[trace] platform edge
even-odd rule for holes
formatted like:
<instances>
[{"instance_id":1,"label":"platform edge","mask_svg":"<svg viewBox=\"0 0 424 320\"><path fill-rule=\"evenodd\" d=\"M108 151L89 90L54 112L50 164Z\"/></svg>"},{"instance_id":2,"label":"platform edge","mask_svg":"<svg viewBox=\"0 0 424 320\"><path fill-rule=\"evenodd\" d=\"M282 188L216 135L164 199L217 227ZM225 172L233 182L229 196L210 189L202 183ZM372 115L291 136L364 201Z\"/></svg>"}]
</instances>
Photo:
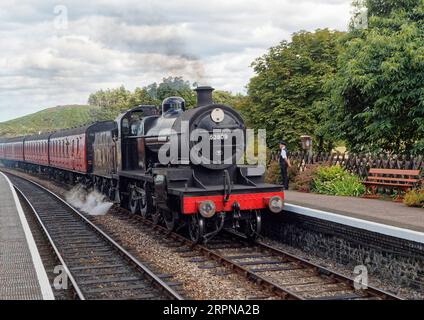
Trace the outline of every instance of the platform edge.
<instances>
[{"instance_id":1,"label":"platform edge","mask_svg":"<svg viewBox=\"0 0 424 320\"><path fill-rule=\"evenodd\" d=\"M398 227L352 217L317 209L315 209L289 203L285 203L284 210L295 213L341 224L382 234L389 236L424 244L424 233L417 231Z\"/></svg>"},{"instance_id":2,"label":"platform edge","mask_svg":"<svg viewBox=\"0 0 424 320\"><path fill-rule=\"evenodd\" d=\"M37 276L38 281L42 295L44 300L55 300L55 298L46 272L40 255L31 231L22 208L20 201L11 181L2 171L0 173L5 179L9 185L15 202L21 224L23 228L33 263Z\"/></svg>"}]
</instances>

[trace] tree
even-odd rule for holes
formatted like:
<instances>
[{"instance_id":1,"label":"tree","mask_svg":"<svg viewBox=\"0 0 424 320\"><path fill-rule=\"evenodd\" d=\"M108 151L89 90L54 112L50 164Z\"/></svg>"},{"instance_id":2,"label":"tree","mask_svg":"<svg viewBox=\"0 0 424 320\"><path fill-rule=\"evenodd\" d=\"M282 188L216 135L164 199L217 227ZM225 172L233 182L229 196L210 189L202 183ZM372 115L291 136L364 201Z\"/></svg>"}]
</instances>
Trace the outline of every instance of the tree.
<instances>
[{"instance_id":1,"label":"tree","mask_svg":"<svg viewBox=\"0 0 424 320\"><path fill-rule=\"evenodd\" d=\"M238 110L240 110L242 102L246 97L241 94L234 94L228 91L219 90L215 90L214 92L213 90L213 99L214 103L227 105L232 107Z\"/></svg>"},{"instance_id":2,"label":"tree","mask_svg":"<svg viewBox=\"0 0 424 320\"><path fill-rule=\"evenodd\" d=\"M368 29L353 29L343 40L344 51L339 55L337 75L327 85L332 88L331 112L334 116L332 119L333 133L346 140L350 151L382 151L400 153L424 150L424 93L423 89L424 77L424 6L422 0L369 0L365 2L369 11Z\"/></svg>"},{"instance_id":3,"label":"tree","mask_svg":"<svg viewBox=\"0 0 424 320\"><path fill-rule=\"evenodd\" d=\"M406 12L414 10L417 6L421 0L366 0L358 3L358 5L366 6L369 16L371 17L373 16L386 17L390 16L393 12L401 10L407 11Z\"/></svg>"},{"instance_id":4,"label":"tree","mask_svg":"<svg viewBox=\"0 0 424 320\"><path fill-rule=\"evenodd\" d=\"M325 29L312 32L301 31L293 35L291 42L284 41L268 50L269 52L255 61L253 67L256 74L250 81L248 85L248 92L249 96L242 104L242 112L248 118L248 123L256 128L267 128L267 139L270 146L275 147L279 140L283 139L288 142L290 150L299 149L299 136L305 134L312 135L318 142L319 149L330 148L334 139L321 130L320 123L324 123L328 114L326 110L329 99L329 94L324 88L324 84L331 78L336 71L337 58L339 50L337 42L343 33Z\"/></svg>"},{"instance_id":5,"label":"tree","mask_svg":"<svg viewBox=\"0 0 424 320\"><path fill-rule=\"evenodd\" d=\"M130 108L139 105L157 105L160 103L157 99L153 98L152 97L149 93L146 88L140 88L138 86L130 96L128 100L129 109Z\"/></svg>"},{"instance_id":6,"label":"tree","mask_svg":"<svg viewBox=\"0 0 424 320\"><path fill-rule=\"evenodd\" d=\"M120 86L119 88L103 90L100 90L95 93L91 94L88 99L88 103L89 105L118 110L123 110L129 106L129 99L131 95L130 91L126 90L124 86Z\"/></svg>"},{"instance_id":7,"label":"tree","mask_svg":"<svg viewBox=\"0 0 424 320\"><path fill-rule=\"evenodd\" d=\"M162 82L158 84L156 83L151 84L144 88L153 100L159 101L159 105L165 98L172 96L179 96L185 99L187 106L190 107L195 106L196 102L196 96L192 89L192 86L189 81L185 81L182 77L170 77L166 78L163 78Z\"/></svg>"}]
</instances>

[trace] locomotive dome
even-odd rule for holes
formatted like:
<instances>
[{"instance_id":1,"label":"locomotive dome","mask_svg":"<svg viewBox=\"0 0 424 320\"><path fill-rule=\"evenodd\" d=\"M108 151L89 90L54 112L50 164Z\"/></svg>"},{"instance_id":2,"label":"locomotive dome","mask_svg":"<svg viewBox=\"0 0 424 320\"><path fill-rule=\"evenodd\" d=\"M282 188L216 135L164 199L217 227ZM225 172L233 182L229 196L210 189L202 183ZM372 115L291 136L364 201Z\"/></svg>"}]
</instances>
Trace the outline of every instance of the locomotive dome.
<instances>
[{"instance_id":1,"label":"locomotive dome","mask_svg":"<svg viewBox=\"0 0 424 320\"><path fill-rule=\"evenodd\" d=\"M179 113L185 111L185 107L186 103L184 99L182 97L172 96L174 97L169 97L163 100L162 105L162 114L163 116L170 115L174 115Z\"/></svg>"}]
</instances>

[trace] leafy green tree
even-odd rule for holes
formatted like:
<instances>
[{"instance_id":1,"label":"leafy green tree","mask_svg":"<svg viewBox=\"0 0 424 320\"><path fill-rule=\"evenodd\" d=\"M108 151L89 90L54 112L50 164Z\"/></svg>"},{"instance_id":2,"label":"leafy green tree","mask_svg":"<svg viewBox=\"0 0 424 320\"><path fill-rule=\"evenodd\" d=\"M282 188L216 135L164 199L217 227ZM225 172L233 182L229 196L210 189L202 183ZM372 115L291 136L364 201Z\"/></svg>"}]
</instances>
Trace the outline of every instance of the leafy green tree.
<instances>
[{"instance_id":1,"label":"leafy green tree","mask_svg":"<svg viewBox=\"0 0 424 320\"><path fill-rule=\"evenodd\" d=\"M131 95L130 91L126 90L124 86L114 89L100 90L95 93L90 95L88 99L88 104L94 106L100 106L98 107L120 110L124 109L128 107L128 102Z\"/></svg>"},{"instance_id":2,"label":"leafy green tree","mask_svg":"<svg viewBox=\"0 0 424 320\"><path fill-rule=\"evenodd\" d=\"M366 1L361 1L356 4L361 5L366 7L368 11L369 16L373 16L386 17L390 16L392 12L396 11L403 10L407 12L415 9L421 0L364 0Z\"/></svg>"},{"instance_id":3,"label":"leafy green tree","mask_svg":"<svg viewBox=\"0 0 424 320\"><path fill-rule=\"evenodd\" d=\"M160 84L154 83L147 86L145 89L151 98L159 102L159 104L166 98L172 96L179 96L185 99L187 106L191 107L195 106L196 102L196 96L189 81L185 81L182 77L170 77L164 78Z\"/></svg>"},{"instance_id":4,"label":"leafy green tree","mask_svg":"<svg viewBox=\"0 0 424 320\"><path fill-rule=\"evenodd\" d=\"M422 0L367 0L366 4L369 14L368 29L352 29L343 40L343 52L339 55L337 75L327 85L332 88L331 113L335 116L331 118L333 133L346 141L350 151L365 151L403 153L424 151L424 4Z\"/></svg>"},{"instance_id":5,"label":"leafy green tree","mask_svg":"<svg viewBox=\"0 0 424 320\"><path fill-rule=\"evenodd\" d=\"M320 150L331 148L334 139L321 130L320 124L326 121L329 97L328 92L324 89L324 85L333 75L336 71L337 58L339 50L337 42L343 33L324 29L313 32L301 31L293 35L291 42L284 41L268 50L269 52L255 61L253 67L256 74L250 81L248 85L249 97L241 104L243 114L248 118L248 123L256 128L267 128L267 138L270 146L275 147L281 139L287 140L290 150L299 148L299 136L305 134L313 135Z\"/></svg>"},{"instance_id":6,"label":"leafy green tree","mask_svg":"<svg viewBox=\"0 0 424 320\"><path fill-rule=\"evenodd\" d=\"M128 100L128 104L129 108L139 105L143 104L144 105L158 105L159 101L158 100L151 97L146 88L140 88L138 86L130 96Z\"/></svg>"},{"instance_id":7,"label":"leafy green tree","mask_svg":"<svg viewBox=\"0 0 424 320\"><path fill-rule=\"evenodd\" d=\"M215 90L214 92L213 90L213 99L214 103L222 104L230 106L238 110L240 109L244 99L247 97L241 94L234 94L228 91L219 90Z\"/></svg>"}]
</instances>

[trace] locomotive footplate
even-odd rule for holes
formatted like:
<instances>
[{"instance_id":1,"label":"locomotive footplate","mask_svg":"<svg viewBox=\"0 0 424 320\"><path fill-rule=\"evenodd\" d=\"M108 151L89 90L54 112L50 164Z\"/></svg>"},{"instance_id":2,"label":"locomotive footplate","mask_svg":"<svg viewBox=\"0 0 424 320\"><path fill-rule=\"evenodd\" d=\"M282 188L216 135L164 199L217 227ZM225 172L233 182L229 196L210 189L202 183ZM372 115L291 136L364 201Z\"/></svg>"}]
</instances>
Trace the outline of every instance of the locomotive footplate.
<instances>
[{"instance_id":1,"label":"locomotive footplate","mask_svg":"<svg viewBox=\"0 0 424 320\"><path fill-rule=\"evenodd\" d=\"M147 173L143 170L127 170L123 171L119 171L116 177L123 177L131 179L141 180L154 183L153 182L153 178L151 174L145 174Z\"/></svg>"}]
</instances>

